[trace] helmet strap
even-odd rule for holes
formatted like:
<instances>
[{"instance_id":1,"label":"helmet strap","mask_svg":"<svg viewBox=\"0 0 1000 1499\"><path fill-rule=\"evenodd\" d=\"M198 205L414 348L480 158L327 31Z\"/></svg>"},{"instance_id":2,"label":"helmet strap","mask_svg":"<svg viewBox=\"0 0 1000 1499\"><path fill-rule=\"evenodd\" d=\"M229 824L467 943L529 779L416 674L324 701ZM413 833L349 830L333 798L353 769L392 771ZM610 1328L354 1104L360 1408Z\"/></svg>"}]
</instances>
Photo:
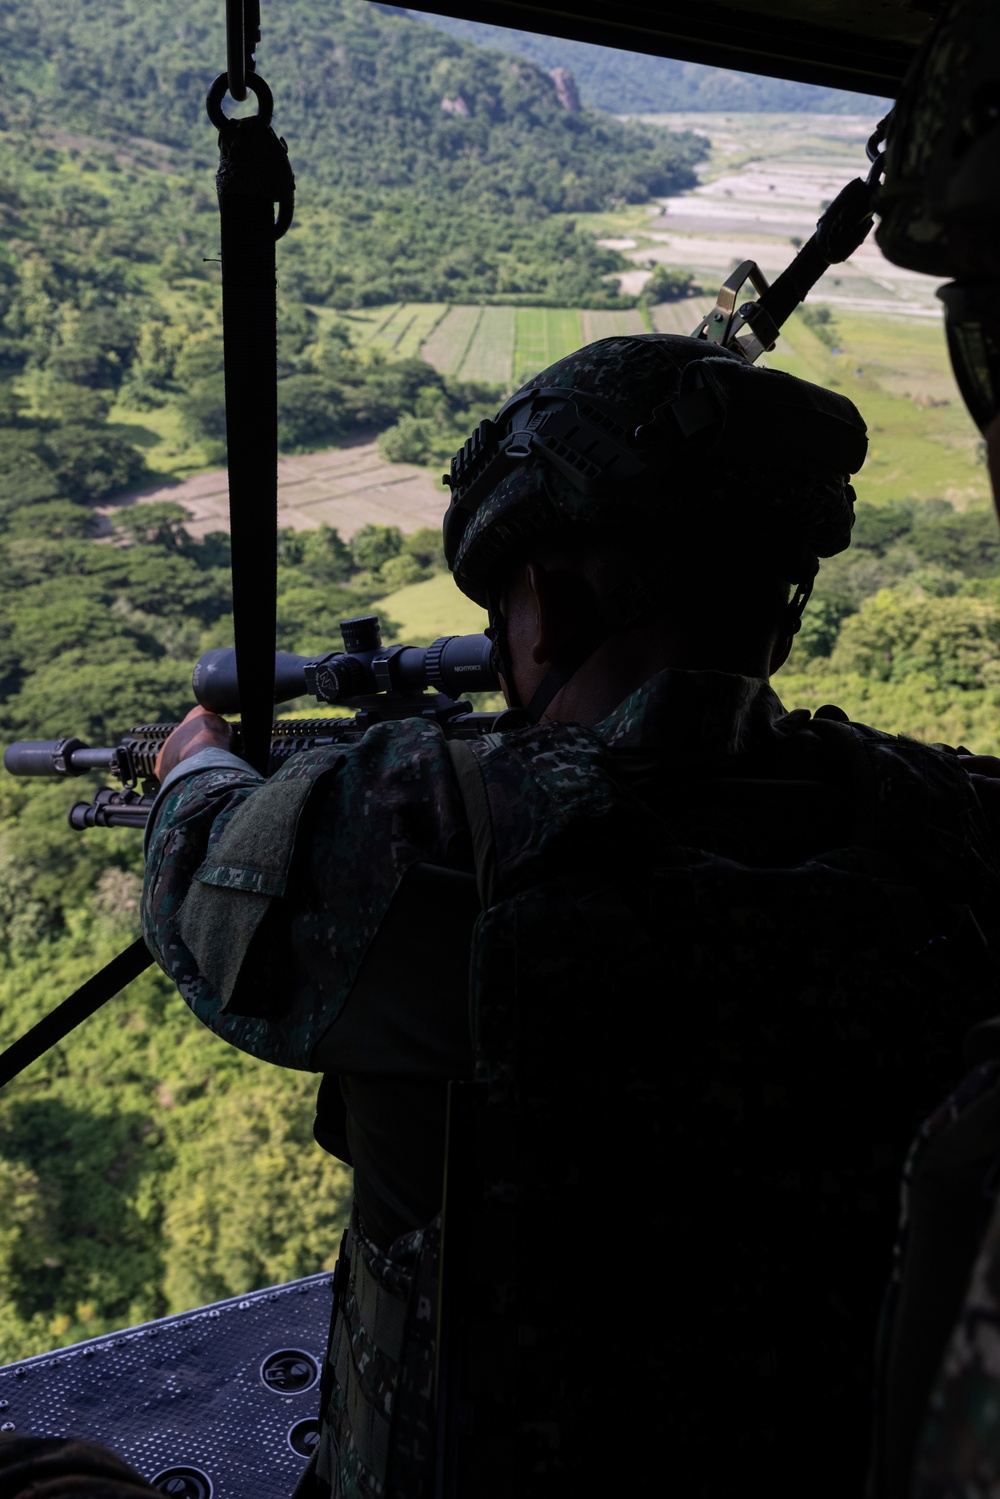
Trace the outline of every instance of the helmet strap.
<instances>
[{"instance_id":1,"label":"helmet strap","mask_svg":"<svg viewBox=\"0 0 1000 1499\"><path fill-rule=\"evenodd\" d=\"M509 709L523 709L514 677L505 617L500 606L500 599L498 594L492 587L487 594L487 610L489 625L487 633L493 644L493 664L499 674L503 677Z\"/></svg>"},{"instance_id":2,"label":"helmet strap","mask_svg":"<svg viewBox=\"0 0 1000 1499\"><path fill-rule=\"evenodd\" d=\"M796 585L794 594L787 607L786 614L786 628L792 636L798 633L801 627L803 613L813 590L814 578L810 578L804 583L800 582Z\"/></svg>"},{"instance_id":3,"label":"helmet strap","mask_svg":"<svg viewBox=\"0 0 1000 1499\"><path fill-rule=\"evenodd\" d=\"M588 634L579 645L559 662L552 665L526 705L521 702L515 680L505 619L496 593L491 589L487 598L489 625L488 633L493 641L495 663L506 685L509 708L523 710L532 723L539 722L552 700L612 632L602 630Z\"/></svg>"},{"instance_id":4,"label":"helmet strap","mask_svg":"<svg viewBox=\"0 0 1000 1499\"><path fill-rule=\"evenodd\" d=\"M551 702L559 692L594 653L608 636L602 635L597 638L589 637L585 643L560 663L553 665L539 684L525 710L532 723L538 723Z\"/></svg>"}]
</instances>

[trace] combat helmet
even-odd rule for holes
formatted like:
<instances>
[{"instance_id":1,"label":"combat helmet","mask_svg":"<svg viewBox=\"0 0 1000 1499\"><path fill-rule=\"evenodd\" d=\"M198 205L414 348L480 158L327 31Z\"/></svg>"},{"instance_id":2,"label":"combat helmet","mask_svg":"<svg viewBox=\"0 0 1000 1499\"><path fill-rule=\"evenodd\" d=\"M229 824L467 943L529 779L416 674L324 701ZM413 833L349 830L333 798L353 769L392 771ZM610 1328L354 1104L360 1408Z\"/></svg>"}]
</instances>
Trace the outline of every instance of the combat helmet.
<instances>
[{"instance_id":1,"label":"combat helmet","mask_svg":"<svg viewBox=\"0 0 1000 1499\"><path fill-rule=\"evenodd\" d=\"M444 524L444 552L460 589L492 612L496 577L531 539L583 526L634 539L637 555L653 529L700 537L709 569L713 546L768 552L776 575L808 593L821 556L831 556L849 546L855 495L848 478L862 466L867 448L866 425L849 399L783 373L753 366L737 353L691 337L647 334L604 338L555 363L518 390L492 421L485 421L457 454L445 479L452 493Z\"/></svg>"},{"instance_id":2,"label":"combat helmet","mask_svg":"<svg viewBox=\"0 0 1000 1499\"><path fill-rule=\"evenodd\" d=\"M885 154L885 178L875 203L880 219L875 236L887 259L912 270L957 278L938 292L945 308L949 350L956 379L973 419L983 432L1000 409L1000 8L994 0L952 0L911 66L890 119Z\"/></svg>"}]
</instances>

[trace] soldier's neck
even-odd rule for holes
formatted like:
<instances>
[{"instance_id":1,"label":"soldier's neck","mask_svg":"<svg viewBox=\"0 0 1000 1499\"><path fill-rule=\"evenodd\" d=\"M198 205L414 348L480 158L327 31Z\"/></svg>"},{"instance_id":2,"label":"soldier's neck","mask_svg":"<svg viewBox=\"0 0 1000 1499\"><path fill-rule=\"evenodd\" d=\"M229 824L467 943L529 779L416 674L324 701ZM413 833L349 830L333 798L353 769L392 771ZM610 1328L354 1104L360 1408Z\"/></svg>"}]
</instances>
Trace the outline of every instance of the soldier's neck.
<instances>
[{"instance_id":1,"label":"soldier's neck","mask_svg":"<svg viewBox=\"0 0 1000 1499\"><path fill-rule=\"evenodd\" d=\"M663 669L719 671L769 680L773 642L728 641L724 643L693 639L681 640L643 627L615 635L605 640L552 699L542 719L595 725L613 711L624 699ZM539 669L539 682L548 669L545 663Z\"/></svg>"}]
</instances>

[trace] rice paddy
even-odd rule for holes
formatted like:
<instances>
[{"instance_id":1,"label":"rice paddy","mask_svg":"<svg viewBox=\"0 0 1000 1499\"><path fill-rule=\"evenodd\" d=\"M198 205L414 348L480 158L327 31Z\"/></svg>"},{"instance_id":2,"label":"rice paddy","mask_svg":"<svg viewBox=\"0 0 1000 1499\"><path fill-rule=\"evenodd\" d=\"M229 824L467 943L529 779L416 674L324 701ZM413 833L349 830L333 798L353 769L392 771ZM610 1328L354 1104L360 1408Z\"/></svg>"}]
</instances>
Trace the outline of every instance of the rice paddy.
<instances>
[{"instance_id":1,"label":"rice paddy","mask_svg":"<svg viewBox=\"0 0 1000 1499\"><path fill-rule=\"evenodd\" d=\"M642 309L618 311L558 308L424 304L394 304L338 314L347 323L356 345L378 349L392 357L421 357L444 374L460 379L481 381L507 388L514 387L583 344L612 335L651 331L655 324ZM697 321L698 314L687 304L687 321Z\"/></svg>"}]
</instances>

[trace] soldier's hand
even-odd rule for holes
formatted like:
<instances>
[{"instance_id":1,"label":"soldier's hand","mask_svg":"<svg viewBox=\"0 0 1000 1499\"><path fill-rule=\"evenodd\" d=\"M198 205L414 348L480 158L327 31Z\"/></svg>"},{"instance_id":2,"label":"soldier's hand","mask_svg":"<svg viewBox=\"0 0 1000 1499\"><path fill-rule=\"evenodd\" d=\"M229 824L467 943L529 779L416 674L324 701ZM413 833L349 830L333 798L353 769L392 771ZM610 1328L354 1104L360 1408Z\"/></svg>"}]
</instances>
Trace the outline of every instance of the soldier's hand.
<instances>
[{"instance_id":1,"label":"soldier's hand","mask_svg":"<svg viewBox=\"0 0 1000 1499\"><path fill-rule=\"evenodd\" d=\"M200 706L195 706L166 740L157 758L154 769L155 776L160 781L180 762L203 749L212 748L232 749L232 727L226 720Z\"/></svg>"}]
</instances>

